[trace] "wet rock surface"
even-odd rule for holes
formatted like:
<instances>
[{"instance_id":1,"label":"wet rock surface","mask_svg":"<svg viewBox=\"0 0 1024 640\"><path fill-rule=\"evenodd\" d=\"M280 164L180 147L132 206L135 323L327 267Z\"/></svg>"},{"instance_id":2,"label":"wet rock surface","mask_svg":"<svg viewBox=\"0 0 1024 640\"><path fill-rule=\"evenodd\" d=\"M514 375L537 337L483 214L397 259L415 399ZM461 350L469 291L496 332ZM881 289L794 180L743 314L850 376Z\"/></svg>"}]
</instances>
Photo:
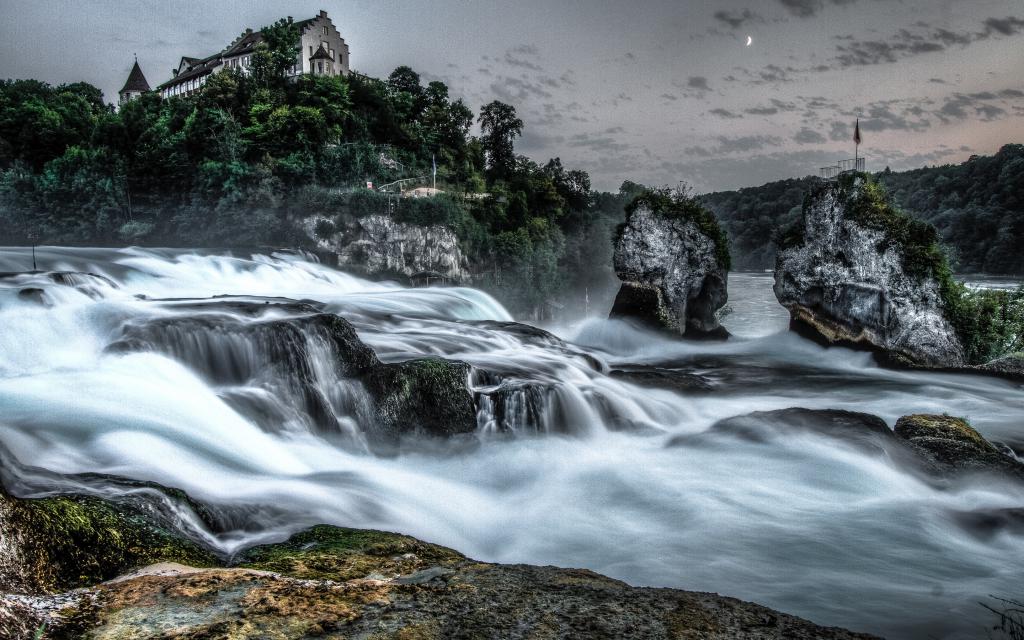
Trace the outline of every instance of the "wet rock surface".
<instances>
[{"instance_id":1,"label":"wet rock surface","mask_svg":"<svg viewBox=\"0 0 1024 640\"><path fill-rule=\"evenodd\" d=\"M716 313L727 301L727 269L719 261L714 240L702 232L695 222L659 213L642 204L629 214L615 242L614 263L616 274L623 282L611 312L611 318L631 319L645 325L689 337L728 337L727 333L717 320Z\"/></svg>"},{"instance_id":2,"label":"wet rock surface","mask_svg":"<svg viewBox=\"0 0 1024 640\"><path fill-rule=\"evenodd\" d=\"M251 548L217 567L197 568L172 559L76 591L59 592L60 581L35 594L17 594L9 587L0 598L0 632L18 638L43 627L51 638L275 638L579 638L867 638L871 636L825 627L753 604L712 594L667 589L637 588L586 570L476 562L452 550L402 535L319 525L295 535L286 542ZM99 541L77 538L68 541L84 548ZM2 505L23 510L25 501L11 499Z\"/></svg>"},{"instance_id":3,"label":"wet rock surface","mask_svg":"<svg viewBox=\"0 0 1024 640\"><path fill-rule=\"evenodd\" d=\"M990 474L1001 478L1024 481L1024 465L1008 451L985 439L962 418L931 415L912 415L899 418L893 430L880 418L871 414L839 410L790 408L778 410L755 412L718 421L705 432L675 436L668 441L668 446L706 446L727 438L737 438L753 442L763 442L801 432L820 434L887 457L899 466L916 473L931 481L942 482L971 474Z\"/></svg>"},{"instance_id":4,"label":"wet rock surface","mask_svg":"<svg viewBox=\"0 0 1024 640\"><path fill-rule=\"evenodd\" d=\"M893 431L936 465L950 472L999 472L1024 481L1024 464L1002 451L982 436L964 419L945 415L912 415L899 418Z\"/></svg>"},{"instance_id":5,"label":"wet rock surface","mask_svg":"<svg viewBox=\"0 0 1024 640\"><path fill-rule=\"evenodd\" d=\"M852 345L875 350L887 355L890 361L937 367L958 367L965 364L963 347L944 314L938 281L934 277L914 275L907 270L901 245L886 242L884 232L857 224L850 212L861 194L862 185L851 180L850 184L832 183L822 184L805 205L801 243L778 251L774 289L779 302L789 310L794 326L826 343Z\"/></svg>"},{"instance_id":6,"label":"wet rock surface","mask_svg":"<svg viewBox=\"0 0 1024 640\"><path fill-rule=\"evenodd\" d=\"M328 241L321 242L321 248L337 251L339 268L372 276L391 277L398 276L409 277L422 272L437 273L450 283L469 282L468 260L463 253L457 236L449 228L437 225L427 226L398 222L386 215L369 215L356 219L351 219Z\"/></svg>"},{"instance_id":7,"label":"wet rock surface","mask_svg":"<svg viewBox=\"0 0 1024 640\"><path fill-rule=\"evenodd\" d=\"M107 347L110 352L123 353L149 350L164 353L195 370L212 383L229 386L258 385L261 381L274 382L274 394L296 406L324 432L342 432L338 414L349 412L366 419L361 424L371 425L363 434L371 446L392 446L404 435L448 436L475 431L476 423L473 395L469 387L470 367L465 363L433 357L395 363L382 363L371 348L361 340L352 324L339 316L326 313L264 320L259 311L300 312L310 310L305 303L231 300L219 304L191 301L160 304L192 315L157 318L125 326L120 339ZM258 421L280 423L289 419L278 405L270 406L249 395L226 392L225 397L236 409ZM339 400L335 391L341 379L360 384ZM325 361L334 363L328 375L317 365ZM255 317L257 321L239 320L234 313Z\"/></svg>"}]
</instances>

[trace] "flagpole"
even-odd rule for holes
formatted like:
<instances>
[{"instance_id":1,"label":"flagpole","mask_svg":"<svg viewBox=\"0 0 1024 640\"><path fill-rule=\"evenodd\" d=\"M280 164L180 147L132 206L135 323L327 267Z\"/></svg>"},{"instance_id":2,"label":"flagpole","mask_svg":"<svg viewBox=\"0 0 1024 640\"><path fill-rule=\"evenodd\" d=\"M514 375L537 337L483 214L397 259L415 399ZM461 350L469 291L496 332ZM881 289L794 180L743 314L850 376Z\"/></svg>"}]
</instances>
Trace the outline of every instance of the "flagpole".
<instances>
[{"instance_id":1,"label":"flagpole","mask_svg":"<svg viewBox=\"0 0 1024 640\"><path fill-rule=\"evenodd\" d=\"M855 157L854 172L859 171L859 146L861 139L860 140L859 118L857 118L855 125L854 141L855 143Z\"/></svg>"}]
</instances>

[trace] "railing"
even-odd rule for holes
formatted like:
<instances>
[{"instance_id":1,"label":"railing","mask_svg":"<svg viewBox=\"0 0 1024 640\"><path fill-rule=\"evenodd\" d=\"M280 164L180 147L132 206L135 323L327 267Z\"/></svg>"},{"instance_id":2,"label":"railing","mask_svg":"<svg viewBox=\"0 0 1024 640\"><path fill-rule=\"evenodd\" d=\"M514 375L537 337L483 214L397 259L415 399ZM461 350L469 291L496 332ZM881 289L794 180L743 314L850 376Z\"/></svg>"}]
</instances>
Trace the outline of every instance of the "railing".
<instances>
[{"instance_id":1,"label":"railing","mask_svg":"<svg viewBox=\"0 0 1024 640\"><path fill-rule=\"evenodd\" d=\"M839 175L849 172L861 172L865 171L865 158L859 157L854 159L841 160L837 164L820 168L820 177L827 180L833 180L837 179Z\"/></svg>"}]
</instances>

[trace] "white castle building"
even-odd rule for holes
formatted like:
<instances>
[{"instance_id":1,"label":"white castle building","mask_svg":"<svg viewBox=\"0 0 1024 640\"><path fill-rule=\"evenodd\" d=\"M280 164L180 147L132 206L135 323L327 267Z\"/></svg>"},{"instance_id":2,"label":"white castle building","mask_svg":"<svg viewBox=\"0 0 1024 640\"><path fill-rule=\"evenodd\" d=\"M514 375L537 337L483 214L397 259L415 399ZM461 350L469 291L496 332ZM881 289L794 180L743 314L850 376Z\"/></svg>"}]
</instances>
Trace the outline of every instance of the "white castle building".
<instances>
[{"instance_id":1,"label":"white castle building","mask_svg":"<svg viewBox=\"0 0 1024 640\"><path fill-rule=\"evenodd\" d=\"M314 75L348 75L350 71L349 58L349 48L325 11L321 10L318 16L295 23L300 32L295 63L287 72L290 77L307 74ZM202 87L213 73L228 69L237 69L246 74L251 67L253 54L257 45L263 40L261 32L248 29L221 52L202 58L183 56L177 67L172 72L173 77L156 88L164 98L192 95ZM122 103L139 95L137 89L142 85L137 80L133 83L130 79L126 86L137 90L130 92L122 91L121 99ZM135 73L136 66L132 73L142 77L141 69Z\"/></svg>"}]
</instances>

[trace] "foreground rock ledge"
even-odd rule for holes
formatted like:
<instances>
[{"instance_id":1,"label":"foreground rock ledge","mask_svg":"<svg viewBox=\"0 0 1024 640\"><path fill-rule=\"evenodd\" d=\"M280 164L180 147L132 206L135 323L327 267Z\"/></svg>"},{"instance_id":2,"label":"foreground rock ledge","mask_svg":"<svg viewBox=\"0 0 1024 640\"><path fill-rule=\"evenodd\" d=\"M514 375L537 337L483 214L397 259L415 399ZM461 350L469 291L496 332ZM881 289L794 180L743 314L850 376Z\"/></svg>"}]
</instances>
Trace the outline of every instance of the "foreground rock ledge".
<instances>
[{"instance_id":1,"label":"foreground rock ledge","mask_svg":"<svg viewBox=\"0 0 1024 640\"><path fill-rule=\"evenodd\" d=\"M825 627L760 606L713 594L636 587L584 570L477 562L449 549L392 533L319 526L298 534L284 543L253 548L232 559L229 566L198 568L175 562L174 545L165 545L160 554L167 560L101 583L62 593L26 589L20 594L0 595L0 637L30 637L43 627L47 638L143 639L288 638L430 639L435 638L867 638L871 636ZM19 562L17 545L36 536L59 535L59 529L12 532L20 520L8 517L1 522L8 545L2 567L5 573ZM79 544L105 544L113 530L93 530L85 511L72 529L92 531L91 536L76 535ZM38 501L20 500L0 494L9 515L11 506L32 511ZM74 575L47 583L75 583Z\"/></svg>"}]
</instances>

